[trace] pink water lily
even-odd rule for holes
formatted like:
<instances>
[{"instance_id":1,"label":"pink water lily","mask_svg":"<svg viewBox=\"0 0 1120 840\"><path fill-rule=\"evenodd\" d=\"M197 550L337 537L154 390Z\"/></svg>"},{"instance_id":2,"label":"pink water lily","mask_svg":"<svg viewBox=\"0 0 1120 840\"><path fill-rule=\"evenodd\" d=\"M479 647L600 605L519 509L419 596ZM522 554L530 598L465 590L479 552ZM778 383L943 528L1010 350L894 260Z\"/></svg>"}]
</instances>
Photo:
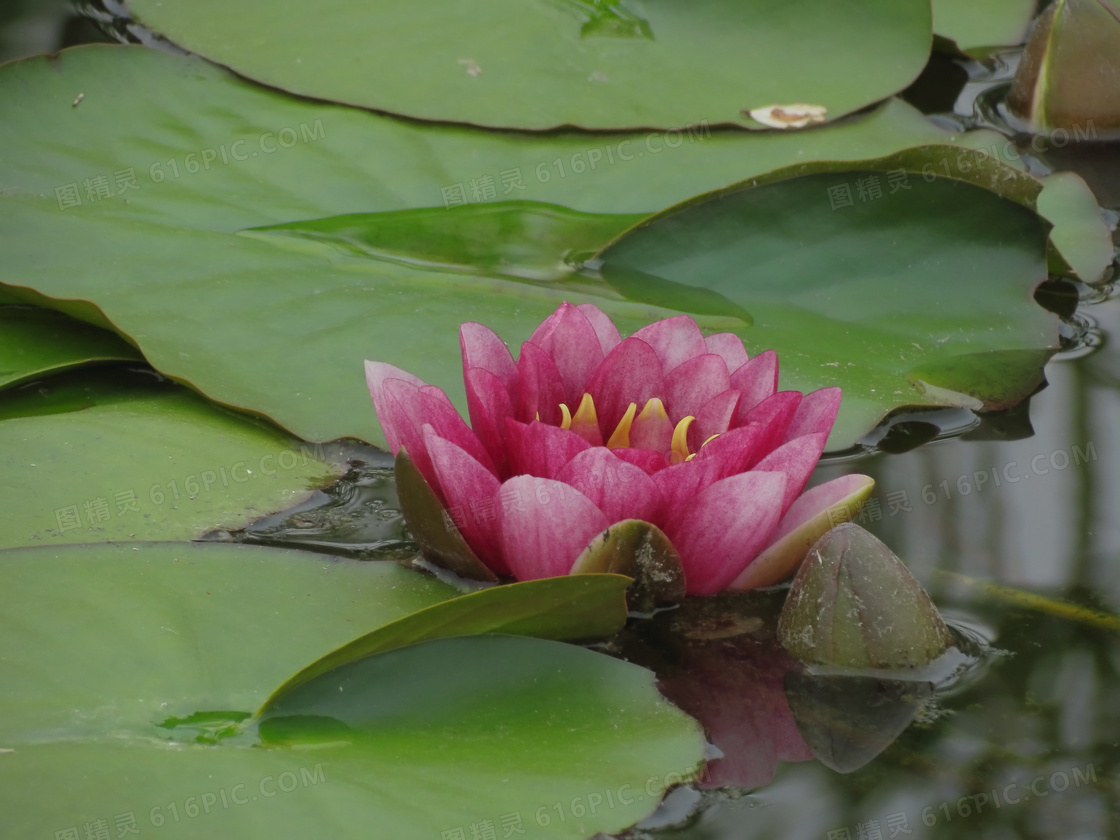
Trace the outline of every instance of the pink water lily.
<instances>
[{"instance_id":1,"label":"pink water lily","mask_svg":"<svg viewBox=\"0 0 1120 840\"><path fill-rule=\"evenodd\" d=\"M591 541L614 523L637 518L661 528L678 552L690 595L766 585L788 577L843 504L851 511L870 491L870 478L848 475L803 493L837 415L841 394L836 386L807 393L777 390L778 363L772 350L749 357L740 338L728 332L704 336L693 318L679 316L653 323L623 340L610 318L593 305L563 304L536 329L515 360L497 333L473 321L460 326L460 339L470 427L443 391L390 364L366 361L367 383L387 441L394 454L404 448L474 552L493 572L523 580L568 574Z\"/></svg>"}]
</instances>

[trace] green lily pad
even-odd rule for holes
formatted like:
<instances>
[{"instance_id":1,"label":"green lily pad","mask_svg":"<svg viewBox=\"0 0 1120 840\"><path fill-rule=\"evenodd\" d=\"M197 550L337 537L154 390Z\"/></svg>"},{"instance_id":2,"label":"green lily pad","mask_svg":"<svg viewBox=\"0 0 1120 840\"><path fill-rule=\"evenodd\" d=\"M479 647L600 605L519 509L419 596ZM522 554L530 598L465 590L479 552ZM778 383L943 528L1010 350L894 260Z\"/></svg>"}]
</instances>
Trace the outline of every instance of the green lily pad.
<instances>
[{"instance_id":1,"label":"green lily pad","mask_svg":"<svg viewBox=\"0 0 1120 840\"><path fill-rule=\"evenodd\" d=\"M284 676L352 637L454 595L450 587L392 564L362 563L278 549L208 544L142 544L16 549L0 552L0 587L10 599L0 620L0 656L7 674L0 692L0 800L6 831L18 837L45 837L104 823L112 833L125 824L169 838L362 837L374 826L393 837L432 837L490 819L495 827L515 813L530 837L573 839L623 828L651 811L663 789L695 768L703 753L698 725L659 697L645 669L572 646L525 638L481 637L424 643L367 659L364 674L378 677L375 694L334 692L336 698L392 717L391 726L367 729L360 741L305 749L261 748L254 730L199 744L193 730L218 727L255 707Z\"/></svg>"},{"instance_id":2,"label":"green lily pad","mask_svg":"<svg viewBox=\"0 0 1120 840\"><path fill-rule=\"evenodd\" d=\"M32 390L9 393L0 398L0 471L5 477L0 493L6 524L0 536L0 547L127 540L194 539L217 527L236 528L270 512L289 507L312 490L329 483L342 472L340 464L327 463L323 446L311 446L264 424L217 407L187 389L168 383L156 384L151 373L106 373L98 376L71 374L53 377Z\"/></svg>"},{"instance_id":3,"label":"green lily pad","mask_svg":"<svg viewBox=\"0 0 1120 840\"><path fill-rule=\"evenodd\" d=\"M1091 191L1081 177L1072 172L1059 172L1043 178L1044 189L1037 199L1039 212L1045 217L1056 221L1050 238L1059 254L1058 265L1052 267L1059 272L1068 271L1088 284L1100 281L1113 259L1114 251L1111 232L1098 207Z\"/></svg>"},{"instance_id":4,"label":"green lily pad","mask_svg":"<svg viewBox=\"0 0 1120 840\"><path fill-rule=\"evenodd\" d=\"M109 361L143 361L143 355L116 334L76 320L56 311L24 306L0 306L0 389L59 372L86 365Z\"/></svg>"},{"instance_id":5,"label":"green lily pad","mask_svg":"<svg viewBox=\"0 0 1120 840\"><path fill-rule=\"evenodd\" d=\"M897 93L919 74L928 56L931 24L929 4L918 0L865 0L858 15L829 0L813 0L795 5L751 0L712 0L688 4L627 0L480 0L467 7L453 0L413 4L326 0L310 16L302 3L259 0L133 0L128 6L139 21L182 46L259 81L303 95L433 120L540 130L570 125L596 129L680 126L694 122L741 123L741 111L779 103L810 103L826 107L831 120Z\"/></svg>"},{"instance_id":6,"label":"green lily pad","mask_svg":"<svg viewBox=\"0 0 1120 840\"><path fill-rule=\"evenodd\" d=\"M624 235L601 254L601 274L625 295L641 300L649 275L680 287L682 301L693 285L722 294L753 313L756 324L741 333L749 351L778 350L783 387L803 390L841 384L845 397L829 445L847 446L898 405L958 405L995 409L1028 395L1040 382L1042 365L1058 344L1058 320L1031 300L1032 289L1046 277L1047 224L1029 209L968 183L903 166L895 170L812 174L719 193L664 212ZM968 178L985 178L970 166Z\"/></svg>"},{"instance_id":7,"label":"green lily pad","mask_svg":"<svg viewBox=\"0 0 1120 840\"><path fill-rule=\"evenodd\" d=\"M322 441L351 436L384 445L362 377L363 358L395 363L445 390L465 412L457 329L462 320L480 320L516 346L564 299L593 302L613 316L624 334L677 312L674 300L632 303L603 281L577 275L545 280L417 265L399 254L296 236L327 220L367 213L362 224L393 223L397 232L440 229L433 255L464 265L463 238L428 211L410 217L417 227L375 216L466 200L473 208L500 201L534 202L531 219L556 218L560 206L572 242L530 252L537 265L561 265L568 250L589 247L582 228L570 223L579 213L622 216L655 211L710 190L800 162L880 159L899 150L953 140L898 100L827 131L682 134L674 147L667 136L565 133L529 136L405 122L352 109L299 100L263 90L197 59L133 47L97 46L0 66L0 175L6 188L0 199L1 282L31 300L115 328L133 340L157 369L223 403L266 415L306 440ZM697 320L708 330L742 329L747 321L723 296ZM940 174L960 172L976 153L951 146L939 159L921 159ZM988 167L989 188L1038 190L1032 178ZM979 131L958 139L993 148L1004 140ZM102 175L115 195L88 201L85 181L95 196ZM527 252L523 238L508 242L514 266ZM607 220L595 219L595 235L610 236ZM680 306L690 312L703 294L695 291ZM542 228L514 221L512 229L536 233ZM71 107L77 91L87 94L78 108ZM448 211L472 226L479 219Z\"/></svg>"},{"instance_id":8,"label":"green lily pad","mask_svg":"<svg viewBox=\"0 0 1120 840\"><path fill-rule=\"evenodd\" d=\"M618 574L596 574L541 579L488 588L418 611L352 641L304 668L273 692L260 711L262 715L300 686L328 672L369 656L418 642L453 636L500 633L558 640L590 640L614 635L624 626L627 616L625 593L631 579Z\"/></svg>"},{"instance_id":9,"label":"green lily pad","mask_svg":"<svg viewBox=\"0 0 1120 840\"><path fill-rule=\"evenodd\" d=\"M1034 14L1036 0L986 0L982 3L971 0L932 0L933 29L936 34L952 41L963 52L972 54L986 52L983 48L1017 45L1023 42Z\"/></svg>"}]
</instances>

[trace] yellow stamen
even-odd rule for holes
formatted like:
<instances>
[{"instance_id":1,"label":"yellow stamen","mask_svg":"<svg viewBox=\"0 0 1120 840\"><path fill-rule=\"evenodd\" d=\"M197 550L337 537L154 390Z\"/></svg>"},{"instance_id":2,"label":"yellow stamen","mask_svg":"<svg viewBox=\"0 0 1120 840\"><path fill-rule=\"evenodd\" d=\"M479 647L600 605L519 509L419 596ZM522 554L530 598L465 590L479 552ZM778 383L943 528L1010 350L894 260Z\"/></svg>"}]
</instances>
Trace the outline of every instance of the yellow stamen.
<instances>
[{"instance_id":1,"label":"yellow stamen","mask_svg":"<svg viewBox=\"0 0 1120 840\"><path fill-rule=\"evenodd\" d=\"M565 430L570 429L572 422L572 417L568 408L563 402L559 406L562 413L562 420L560 428Z\"/></svg>"},{"instance_id":2,"label":"yellow stamen","mask_svg":"<svg viewBox=\"0 0 1120 840\"><path fill-rule=\"evenodd\" d=\"M713 440L719 437L719 433L712 435L701 444L701 449Z\"/></svg>"},{"instance_id":3,"label":"yellow stamen","mask_svg":"<svg viewBox=\"0 0 1120 840\"><path fill-rule=\"evenodd\" d=\"M577 428L581 426L597 426L598 422L597 415L593 399L589 393L584 393L572 422Z\"/></svg>"},{"instance_id":4,"label":"yellow stamen","mask_svg":"<svg viewBox=\"0 0 1120 840\"><path fill-rule=\"evenodd\" d=\"M535 416L536 421L540 422L540 415L539 411L537 412L536 413L536 418Z\"/></svg>"},{"instance_id":5,"label":"yellow stamen","mask_svg":"<svg viewBox=\"0 0 1120 840\"><path fill-rule=\"evenodd\" d=\"M611 449L629 447L629 433L637 412L637 407L635 403L630 403L628 409L612 434L606 445Z\"/></svg>"},{"instance_id":6,"label":"yellow stamen","mask_svg":"<svg viewBox=\"0 0 1120 840\"><path fill-rule=\"evenodd\" d=\"M661 400L655 397L648 400L641 412L638 416L636 422L647 422L655 420L664 420L668 418L667 413Z\"/></svg>"},{"instance_id":7,"label":"yellow stamen","mask_svg":"<svg viewBox=\"0 0 1120 840\"><path fill-rule=\"evenodd\" d=\"M689 459L690 455L687 444L687 431L696 417L690 415L682 419L676 426L673 433L671 447L672 453L676 456L673 460L675 464Z\"/></svg>"},{"instance_id":8,"label":"yellow stamen","mask_svg":"<svg viewBox=\"0 0 1120 840\"><path fill-rule=\"evenodd\" d=\"M696 457L695 453L691 454L690 454L685 458L685 462L690 461Z\"/></svg>"}]
</instances>

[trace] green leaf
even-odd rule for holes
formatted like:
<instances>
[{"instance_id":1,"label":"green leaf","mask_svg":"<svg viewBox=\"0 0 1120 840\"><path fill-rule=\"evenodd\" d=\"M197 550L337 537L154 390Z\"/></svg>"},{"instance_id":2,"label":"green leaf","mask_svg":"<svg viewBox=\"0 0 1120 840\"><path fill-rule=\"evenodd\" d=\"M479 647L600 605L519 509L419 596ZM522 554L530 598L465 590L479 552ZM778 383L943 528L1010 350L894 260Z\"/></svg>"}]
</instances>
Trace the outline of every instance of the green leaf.
<instances>
[{"instance_id":1,"label":"green leaf","mask_svg":"<svg viewBox=\"0 0 1120 840\"><path fill-rule=\"evenodd\" d=\"M781 387L803 391L836 384L845 390L840 416L829 441L831 448L849 446L895 407L909 404L999 407L1028 395L1040 382L1042 364L1057 345L1057 319L1032 302L1031 291L1045 276L1046 224L1030 210L962 180L938 177L927 162L921 175L914 171L918 157L896 156L895 193L889 192L891 176L875 165L863 171L810 174L717 193L661 213L624 235L601 254L600 274L626 295L641 296L642 285L628 281L631 274L652 275L678 285L714 291L747 308L755 317L755 326L740 332L751 353L774 348L780 356ZM1014 194L1025 203L1036 193L1016 170L1006 169L1008 179L1023 181ZM970 163L961 176L984 182L992 175ZM982 166L1004 169L987 159Z\"/></svg>"},{"instance_id":2,"label":"green leaf","mask_svg":"<svg viewBox=\"0 0 1120 840\"><path fill-rule=\"evenodd\" d=\"M314 837L367 837L371 826L391 837L438 837L446 831L517 812L529 837L577 839L626 827L651 811L662 788L695 768L703 753L703 739L696 724L658 696L649 671L580 648L532 639L483 637L425 643L364 660L363 673L378 680L376 691L360 697L333 689L339 700L391 716L392 726L368 729L359 741L310 749L262 748L254 732L220 738L223 718L235 723L240 710L256 708L272 687L302 664L362 633L454 595L450 587L392 564L338 560L287 550L208 544L141 544L19 549L0 552L0 588L9 600L0 620L0 659L6 666L0 701L0 808L11 836L43 838L72 827L129 814L140 830L176 840L267 836L279 840ZM216 744L198 743L196 732L216 727Z\"/></svg>"},{"instance_id":3,"label":"green leaf","mask_svg":"<svg viewBox=\"0 0 1120 840\"><path fill-rule=\"evenodd\" d=\"M1054 223L1051 239L1060 255L1057 271L1068 270L1086 283L1099 282L1112 261L1114 250L1111 232L1090 189L1078 175L1072 172L1059 172L1043 178L1044 189L1037 199L1039 213Z\"/></svg>"},{"instance_id":4,"label":"green leaf","mask_svg":"<svg viewBox=\"0 0 1120 840\"><path fill-rule=\"evenodd\" d=\"M1035 10L1036 0L986 0L982 3L971 0L932 0L933 28L935 34L953 41L960 50L970 54L988 52L981 49L1020 44L1024 40Z\"/></svg>"},{"instance_id":5,"label":"green leaf","mask_svg":"<svg viewBox=\"0 0 1120 840\"><path fill-rule=\"evenodd\" d=\"M261 227L244 231L241 235L259 238L285 248L315 252L351 254L431 270L550 282L569 278L577 258L590 256L606 242L643 219L647 214L592 214L576 212L563 207L524 201L503 202L340 216Z\"/></svg>"},{"instance_id":6,"label":"green leaf","mask_svg":"<svg viewBox=\"0 0 1120 840\"><path fill-rule=\"evenodd\" d=\"M454 0L435 0L421 5L351 0L323 0L311 16L300 3L259 0L135 0L128 5L139 21L186 48L267 84L301 94L425 119L537 130L571 125L599 129L742 122L741 111L779 103L811 103L827 107L829 119L839 117L898 92L919 74L928 56L931 26L929 4L918 0L865 0L858 15L829 0L809 0L795 5L754 0L708 0L687 4L617 0L479 0L466 7Z\"/></svg>"},{"instance_id":7,"label":"green leaf","mask_svg":"<svg viewBox=\"0 0 1120 840\"><path fill-rule=\"evenodd\" d=\"M372 655L423 641L454 636L500 633L558 640L581 640L608 637L622 629L627 617L625 591L631 579L617 574L596 574L541 579L493 587L459 597L409 615L350 642L304 668L273 692L259 713L264 715L300 686L330 671Z\"/></svg>"},{"instance_id":8,"label":"green leaf","mask_svg":"<svg viewBox=\"0 0 1120 840\"><path fill-rule=\"evenodd\" d=\"M51 310L24 306L0 306L0 389L77 367L107 361L143 361L143 356L138 351L115 334Z\"/></svg>"},{"instance_id":9,"label":"green leaf","mask_svg":"<svg viewBox=\"0 0 1120 840\"><path fill-rule=\"evenodd\" d=\"M326 463L322 446L312 446L261 423L219 408L179 385L153 383L152 374L108 372L95 376L70 374L50 378L33 391L6 394L0 401L0 502L7 523L0 536L0 547L127 540L194 539L217 527L238 528L265 514L291 506L312 490L331 482L341 471L339 464Z\"/></svg>"},{"instance_id":10,"label":"green leaf","mask_svg":"<svg viewBox=\"0 0 1120 840\"><path fill-rule=\"evenodd\" d=\"M114 732L131 739L149 740L161 737L154 724L208 709L255 709L271 689L298 668L364 632L457 595L455 588L394 564L345 560L300 551L209 543L141 543L21 548L0 551L0 584L7 602L0 620L0 653L7 675L1 700L0 746L13 748L39 741L57 742L85 738L105 738Z\"/></svg>"},{"instance_id":11,"label":"green leaf","mask_svg":"<svg viewBox=\"0 0 1120 840\"><path fill-rule=\"evenodd\" d=\"M573 132L529 136L405 122L361 111L290 98L256 87L200 60L134 47L97 46L0 66L0 179L0 245L5 255L0 281L42 292L40 302L89 320L105 319L136 343L155 368L223 403L266 415L309 441L353 437L384 445L362 376L362 359L389 361L444 389L465 413L457 328L463 320L480 320L516 347L565 299L594 302L610 314L624 334L700 303L694 290L685 301L629 302L604 282L576 275L548 281L439 270L278 232L235 235L244 230L362 214L391 213L442 204L442 188L459 185L474 205L471 180L492 179L497 197L537 203L539 221L560 206L591 215L651 212L736 181L803 161L875 159L903 148L948 142L950 136L899 101L823 131L685 134L676 148L645 133L590 136ZM470 240L429 212L417 213L413 229L394 216L398 232L440 229L433 253L465 259L461 246ZM58 189L104 175L122 196L61 209ZM710 330L744 328L743 312L709 292L700 324ZM1033 179L988 167L989 184L1003 190L1038 189ZM976 154L951 147L930 164L956 172ZM564 250L589 246L567 213L563 229L574 237ZM528 247L539 228L524 220L513 225L529 237L508 247ZM503 192L502 172L518 174L525 189ZM965 136L988 147L1004 140L982 132ZM598 155L597 168L573 173L573 158L585 162ZM447 212L474 225L486 217ZM553 239L552 265L564 260ZM78 108L70 107L78 91L87 94Z\"/></svg>"}]
</instances>

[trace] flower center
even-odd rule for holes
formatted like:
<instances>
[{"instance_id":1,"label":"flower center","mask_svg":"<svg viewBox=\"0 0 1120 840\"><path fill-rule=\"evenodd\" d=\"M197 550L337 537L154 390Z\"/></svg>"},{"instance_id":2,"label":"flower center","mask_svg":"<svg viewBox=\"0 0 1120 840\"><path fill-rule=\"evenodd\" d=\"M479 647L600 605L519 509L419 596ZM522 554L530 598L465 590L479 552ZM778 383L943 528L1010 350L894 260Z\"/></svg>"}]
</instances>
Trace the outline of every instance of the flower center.
<instances>
[{"instance_id":1,"label":"flower center","mask_svg":"<svg viewBox=\"0 0 1120 840\"><path fill-rule=\"evenodd\" d=\"M695 420L693 415L686 416L674 425L670 420L661 399L653 398L648 400L639 414L636 403L630 403L626 412L606 442L609 449L628 448L651 450L665 455L670 464L681 463L692 459L696 454L689 451L687 440L689 428ZM586 439L593 428L597 430L598 420L593 400L590 394L584 393L575 415L564 402L559 405L562 415L561 428L574 431ZM703 445L718 435L712 435Z\"/></svg>"}]
</instances>

